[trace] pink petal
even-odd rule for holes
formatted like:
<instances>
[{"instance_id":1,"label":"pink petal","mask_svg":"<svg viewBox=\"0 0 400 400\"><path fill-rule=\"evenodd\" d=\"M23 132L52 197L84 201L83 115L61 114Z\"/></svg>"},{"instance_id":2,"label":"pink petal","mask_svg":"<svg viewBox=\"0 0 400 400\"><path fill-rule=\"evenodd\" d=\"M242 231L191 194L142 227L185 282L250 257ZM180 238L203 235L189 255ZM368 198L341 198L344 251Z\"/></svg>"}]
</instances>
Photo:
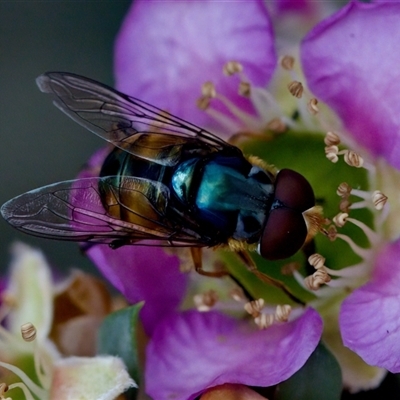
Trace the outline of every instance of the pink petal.
<instances>
[{"instance_id":1,"label":"pink petal","mask_svg":"<svg viewBox=\"0 0 400 400\"><path fill-rule=\"evenodd\" d=\"M346 127L357 141L374 155L385 157L391 165L400 168L400 69L396 66L400 65L400 52L396 51L400 34L400 3L396 2L369 4L353 1L336 14L320 23L307 35L302 44L301 55L304 71L310 88L315 95L335 110L342 119Z\"/></svg>"},{"instance_id":2,"label":"pink petal","mask_svg":"<svg viewBox=\"0 0 400 400\"><path fill-rule=\"evenodd\" d=\"M147 349L146 380L146 392L155 399L165 399L184 400L193 399L206 389L226 383L237 383L252 386L271 386L286 379L302 367L317 345L322 331L322 322L318 314L313 309L307 309L303 315L293 322L272 326L264 331L256 329L248 322L239 321L217 312L201 313L192 310L166 319L156 328Z\"/></svg>"},{"instance_id":3,"label":"pink petal","mask_svg":"<svg viewBox=\"0 0 400 400\"><path fill-rule=\"evenodd\" d=\"M87 251L87 255L96 265L107 279L120 291L129 302L134 303L146 301L140 313L146 332L150 335L159 321L171 312L175 311L179 305L186 291L187 281L187 276L179 271L179 257L168 255L163 248L138 246L125 246L115 250L106 245L97 245L92 247Z\"/></svg>"},{"instance_id":4,"label":"pink petal","mask_svg":"<svg viewBox=\"0 0 400 400\"><path fill-rule=\"evenodd\" d=\"M340 315L340 325L344 344L359 355L365 362L371 365L382 367L394 373L400 372L400 279L400 240L384 248L377 258L374 273L371 281L351 294L343 303Z\"/></svg>"},{"instance_id":5,"label":"pink petal","mask_svg":"<svg viewBox=\"0 0 400 400\"><path fill-rule=\"evenodd\" d=\"M116 41L115 50L115 67L116 85L119 90L149 102L180 117L203 126L210 126L212 122L207 114L197 109L196 102L201 93L201 85L205 82L211 80L216 84L217 90L242 108L250 110L250 102L237 94L239 78L226 77L222 73L223 64L232 60L240 61L244 66L246 74L253 84L264 86L272 76L276 63L276 57L270 20L262 1L254 0L231 2L205 0L200 2L196 1L155 1L137 0L132 5L125 19Z\"/></svg>"}]
</instances>

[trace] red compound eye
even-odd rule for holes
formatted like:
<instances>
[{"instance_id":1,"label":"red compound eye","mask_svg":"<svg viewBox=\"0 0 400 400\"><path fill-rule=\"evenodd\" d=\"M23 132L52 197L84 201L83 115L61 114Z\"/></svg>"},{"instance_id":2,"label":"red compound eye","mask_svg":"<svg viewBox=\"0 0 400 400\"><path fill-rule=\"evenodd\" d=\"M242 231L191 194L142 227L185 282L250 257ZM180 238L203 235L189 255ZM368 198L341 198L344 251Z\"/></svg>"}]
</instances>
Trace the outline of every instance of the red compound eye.
<instances>
[{"instance_id":1,"label":"red compound eye","mask_svg":"<svg viewBox=\"0 0 400 400\"><path fill-rule=\"evenodd\" d=\"M289 169L282 169L277 175L275 183L275 199L281 202L285 207L297 210L303 212L315 205L315 199L313 189L307 180L301 174Z\"/></svg>"},{"instance_id":2,"label":"red compound eye","mask_svg":"<svg viewBox=\"0 0 400 400\"><path fill-rule=\"evenodd\" d=\"M307 236L307 227L302 213L315 205L315 200L313 191L308 181L301 175L294 171L287 169L283 169L278 173L275 184L275 194L272 208L262 234L260 242L260 253L265 259L272 260L285 259L296 253L303 245Z\"/></svg>"}]
</instances>

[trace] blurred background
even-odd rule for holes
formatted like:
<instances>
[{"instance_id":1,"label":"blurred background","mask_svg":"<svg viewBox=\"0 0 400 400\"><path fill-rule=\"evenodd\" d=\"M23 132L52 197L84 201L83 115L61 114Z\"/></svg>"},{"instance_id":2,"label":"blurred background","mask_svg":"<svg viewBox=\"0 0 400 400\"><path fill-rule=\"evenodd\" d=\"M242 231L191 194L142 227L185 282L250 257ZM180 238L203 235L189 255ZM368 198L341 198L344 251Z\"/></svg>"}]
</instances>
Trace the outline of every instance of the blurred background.
<instances>
[{"instance_id":1,"label":"blurred background","mask_svg":"<svg viewBox=\"0 0 400 400\"><path fill-rule=\"evenodd\" d=\"M0 204L26 191L55 182L74 178L90 155L104 144L102 140L69 119L53 106L49 97L41 93L36 86L35 78L45 71L56 70L78 73L113 86L113 43L124 16L130 5L130 0L82 1L0 1ZM75 266L95 270L80 253L77 244L47 240L20 234L0 218L0 272L5 271L10 260L9 249L12 242L19 240L42 249L53 266L64 268Z\"/></svg>"}]
</instances>

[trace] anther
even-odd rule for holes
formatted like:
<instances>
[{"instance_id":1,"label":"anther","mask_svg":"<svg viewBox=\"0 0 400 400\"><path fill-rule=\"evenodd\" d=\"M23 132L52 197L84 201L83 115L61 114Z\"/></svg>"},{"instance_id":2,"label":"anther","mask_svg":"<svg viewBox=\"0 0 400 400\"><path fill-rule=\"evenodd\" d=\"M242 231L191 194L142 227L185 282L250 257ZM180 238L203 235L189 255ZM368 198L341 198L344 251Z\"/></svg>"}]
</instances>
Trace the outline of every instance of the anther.
<instances>
[{"instance_id":1,"label":"anther","mask_svg":"<svg viewBox=\"0 0 400 400\"><path fill-rule=\"evenodd\" d=\"M250 97L251 91L251 86L249 82L241 81L239 85L239 89L238 91L239 95L243 96L244 97Z\"/></svg>"},{"instance_id":2,"label":"anther","mask_svg":"<svg viewBox=\"0 0 400 400\"><path fill-rule=\"evenodd\" d=\"M344 157L344 161L349 165L358 168L362 167L364 162L363 158L353 151L349 150L345 152Z\"/></svg>"},{"instance_id":3,"label":"anther","mask_svg":"<svg viewBox=\"0 0 400 400\"><path fill-rule=\"evenodd\" d=\"M339 136L335 133L331 131L328 131L324 139L324 144L325 142L326 146L337 146L340 144L340 140Z\"/></svg>"},{"instance_id":4,"label":"anther","mask_svg":"<svg viewBox=\"0 0 400 400\"><path fill-rule=\"evenodd\" d=\"M374 191L372 194L372 201L375 208L376 209L378 210L382 210L386 203L388 199L388 197L384 195L381 191Z\"/></svg>"},{"instance_id":5,"label":"anther","mask_svg":"<svg viewBox=\"0 0 400 400\"><path fill-rule=\"evenodd\" d=\"M231 76L237 73L239 73L243 71L243 67L242 64L236 61L228 61L223 67L223 73L228 76Z\"/></svg>"},{"instance_id":6,"label":"anther","mask_svg":"<svg viewBox=\"0 0 400 400\"><path fill-rule=\"evenodd\" d=\"M261 315L261 311L263 307L265 302L264 301L262 298L256 300L248 302L244 306L245 311L255 318L259 317Z\"/></svg>"},{"instance_id":7,"label":"anther","mask_svg":"<svg viewBox=\"0 0 400 400\"><path fill-rule=\"evenodd\" d=\"M196 103L197 107L201 110L207 110L210 104L210 97L204 96L202 96L198 98Z\"/></svg>"},{"instance_id":8,"label":"anther","mask_svg":"<svg viewBox=\"0 0 400 400\"><path fill-rule=\"evenodd\" d=\"M315 98L312 98L307 104L307 108L310 114L312 115L316 115L319 111L319 107L317 106L318 102L319 101Z\"/></svg>"},{"instance_id":9,"label":"anther","mask_svg":"<svg viewBox=\"0 0 400 400\"><path fill-rule=\"evenodd\" d=\"M247 299L246 298L245 293L244 295L243 289L239 287L235 287L229 293L233 300L237 301L238 302L242 302Z\"/></svg>"},{"instance_id":10,"label":"anther","mask_svg":"<svg viewBox=\"0 0 400 400\"><path fill-rule=\"evenodd\" d=\"M304 89L302 83L297 81L293 81L288 84L288 86L289 92L295 97L300 99L302 96Z\"/></svg>"},{"instance_id":11,"label":"anther","mask_svg":"<svg viewBox=\"0 0 400 400\"><path fill-rule=\"evenodd\" d=\"M352 189L352 188L348 183L344 182L342 182L338 187L337 192L336 190L337 195L344 198L349 196Z\"/></svg>"},{"instance_id":12,"label":"anther","mask_svg":"<svg viewBox=\"0 0 400 400\"><path fill-rule=\"evenodd\" d=\"M36 329L32 323L28 322L28 323L22 325L21 328L21 333L22 337L26 342L30 342L36 339Z\"/></svg>"},{"instance_id":13,"label":"anther","mask_svg":"<svg viewBox=\"0 0 400 400\"><path fill-rule=\"evenodd\" d=\"M332 146L326 146L325 149L325 154L327 155L331 153L337 155L339 152L339 150L338 146L334 145L330 145Z\"/></svg>"},{"instance_id":14,"label":"anther","mask_svg":"<svg viewBox=\"0 0 400 400\"><path fill-rule=\"evenodd\" d=\"M326 153L326 158L333 163L336 163L338 160L338 156L334 153L328 153L327 155Z\"/></svg>"},{"instance_id":15,"label":"anther","mask_svg":"<svg viewBox=\"0 0 400 400\"><path fill-rule=\"evenodd\" d=\"M279 118L275 118L268 122L268 123L266 127L269 130L275 133L284 133L287 129L287 125Z\"/></svg>"},{"instance_id":16,"label":"anther","mask_svg":"<svg viewBox=\"0 0 400 400\"><path fill-rule=\"evenodd\" d=\"M208 81L202 84L201 90L202 96L208 97L211 98L215 98L217 93L216 94L216 89L214 84L210 81Z\"/></svg>"},{"instance_id":17,"label":"anther","mask_svg":"<svg viewBox=\"0 0 400 400\"><path fill-rule=\"evenodd\" d=\"M289 305L277 305L276 309L275 316L276 321L283 322L287 322L292 310L291 306Z\"/></svg>"},{"instance_id":18,"label":"anther","mask_svg":"<svg viewBox=\"0 0 400 400\"><path fill-rule=\"evenodd\" d=\"M282 57L281 62L281 66L286 70L290 71L292 70L294 65L295 59L293 56L286 55Z\"/></svg>"},{"instance_id":19,"label":"anther","mask_svg":"<svg viewBox=\"0 0 400 400\"><path fill-rule=\"evenodd\" d=\"M3 382L4 383L0 383L0 397L1 397L7 392L9 388L7 384Z\"/></svg>"},{"instance_id":20,"label":"anther","mask_svg":"<svg viewBox=\"0 0 400 400\"><path fill-rule=\"evenodd\" d=\"M341 212L346 213L348 213L352 204L348 199L349 198L342 198L339 204L339 208Z\"/></svg>"},{"instance_id":21,"label":"anther","mask_svg":"<svg viewBox=\"0 0 400 400\"><path fill-rule=\"evenodd\" d=\"M337 146L333 145L329 146L326 146L325 149L326 158L330 161L334 163L336 163L338 160L338 154L339 150Z\"/></svg>"},{"instance_id":22,"label":"anther","mask_svg":"<svg viewBox=\"0 0 400 400\"><path fill-rule=\"evenodd\" d=\"M197 309L201 312L205 312L210 310L217 302L219 300L218 295L214 290L210 290L202 294L195 295L193 299Z\"/></svg>"},{"instance_id":23,"label":"anther","mask_svg":"<svg viewBox=\"0 0 400 400\"><path fill-rule=\"evenodd\" d=\"M334 221L335 225L341 228L342 227L346 224L347 220L347 218L350 216L346 213L338 213L333 219L333 223Z\"/></svg>"},{"instance_id":24,"label":"anther","mask_svg":"<svg viewBox=\"0 0 400 400\"><path fill-rule=\"evenodd\" d=\"M268 122L266 128L270 131L276 133L284 133L287 129L287 125L279 118L274 118Z\"/></svg>"},{"instance_id":25,"label":"anther","mask_svg":"<svg viewBox=\"0 0 400 400\"><path fill-rule=\"evenodd\" d=\"M318 290L322 285L327 283L331 281L331 278L327 272L323 269L318 269L314 274L309 276L304 279L305 286L310 290Z\"/></svg>"},{"instance_id":26,"label":"anther","mask_svg":"<svg viewBox=\"0 0 400 400\"><path fill-rule=\"evenodd\" d=\"M331 278L327 271L323 269L318 269L313 275L314 279L314 283L320 285L327 283L331 281Z\"/></svg>"},{"instance_id":27,"label":"anther","mask_svg":"<svg viewBox=\"0 0 400 400\"><path fill-rule=\"evenodd\" d=\"M317 253L311 255L308 259L309 264L313 266L317 270L323 267L324 267L325 261L326 259L321 255Z\"/></svg>"},{"instance_id":28,"label":"anther","mask_svg":"<svg viewBox=\"0 0 400 400\"><path fill-rule=\"evenodd\" d=\"M270 314L261 314L255 318L254 321L259 328L261 329L265 329L273 324L275 319L274 315Z\"/></svg>"}]
</instances>

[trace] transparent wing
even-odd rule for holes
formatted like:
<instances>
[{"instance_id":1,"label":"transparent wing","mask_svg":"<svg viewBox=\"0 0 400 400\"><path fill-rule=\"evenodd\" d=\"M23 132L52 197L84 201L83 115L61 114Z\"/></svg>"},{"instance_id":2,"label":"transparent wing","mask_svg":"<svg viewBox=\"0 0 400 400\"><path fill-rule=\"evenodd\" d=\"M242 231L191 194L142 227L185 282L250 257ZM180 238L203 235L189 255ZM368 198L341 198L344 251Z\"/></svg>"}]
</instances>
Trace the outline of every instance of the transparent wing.
<instances>
[{"instance_id":1,"label":"transparent wing","mask_svg":"<svg viewBox=\"0 0 400 400\"><path fill-rule=\"evenodd\" d=\"M29 234L52 239L103 243L122 242L126 244L134 244L139 241L149 241L155 245L176 245L195 246L204 245L196 232L181 226L172 226L166 217L169 194L168 188L158 182L132 177L125 177L116 185L116 177L103 177L101 178L88 178L61 182L47 186L28 192L10 200L2 206L1 212L6 221L19 230ZM108 197L115 195L114 199L124 217L122 220L106 211L103 205L102 199L104 195L100 191L107 193Z\"/></svg>"},{"instance_id":2,"label":"transparent wing","mask_svg":"<svg viewBox=\"0 0 400 400\"><path fill-rule=\"evenodd\" d=\"M195 147L210 152L228 148L232 151L240 151L235 147L230 145L221 139L207 131L144 102L135 98L130 97L96 81L75 74L60 72L49 72L37 77L37 83L41 91L53 95L55 105L62 111L78 123L114 145L137 156L165 165L174 165L179 161L182 147L191 144Z\"/></svg>"}]
</instances>

